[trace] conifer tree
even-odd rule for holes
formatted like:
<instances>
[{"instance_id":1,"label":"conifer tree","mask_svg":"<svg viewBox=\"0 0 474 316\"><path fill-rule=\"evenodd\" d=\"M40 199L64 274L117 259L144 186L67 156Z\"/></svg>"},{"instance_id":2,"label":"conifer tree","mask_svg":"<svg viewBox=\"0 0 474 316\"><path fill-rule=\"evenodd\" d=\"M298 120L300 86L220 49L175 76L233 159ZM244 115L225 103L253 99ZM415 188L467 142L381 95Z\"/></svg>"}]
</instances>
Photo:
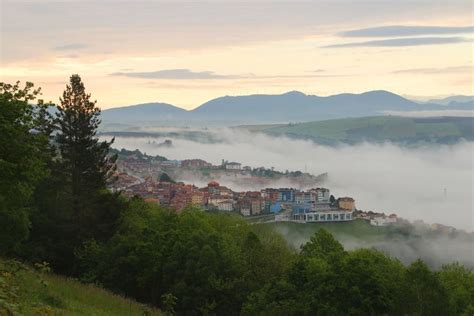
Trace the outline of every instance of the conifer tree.
<instances>
[{"instance_id":1,"label":"conifer tree","mask_svg":"<svg viewBox=\"0 0 474 316\"><path fill-rule=\"evenodd\" d=\"M66 88L60 101L57 114L58 133L56 139L60 155L60 171L67 190L70 195L70 200L73 218L77 224L86 224L94 215L93 199L101 190L105 189L107 183L111 178L116 168L115 166L116 156L107 156L112 142L100 141L96 135L100 122L100 110L96 105L96 101L91 101L91 95L86 93L84 85L79 75L71 75L70 83Z\"/></svg>"}]
</instances>

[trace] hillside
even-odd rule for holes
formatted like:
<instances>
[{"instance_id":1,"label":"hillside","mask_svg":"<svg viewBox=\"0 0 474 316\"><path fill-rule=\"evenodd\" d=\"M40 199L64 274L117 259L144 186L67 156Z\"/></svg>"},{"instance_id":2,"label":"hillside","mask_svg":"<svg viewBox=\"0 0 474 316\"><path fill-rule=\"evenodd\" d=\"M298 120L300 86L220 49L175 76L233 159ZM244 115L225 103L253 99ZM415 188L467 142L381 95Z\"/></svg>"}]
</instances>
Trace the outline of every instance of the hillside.
<instances>
[{"instance_id":1,"label":"hillside","mask_svg":"<svg viewBox=\"0 0 474 316\"><path fill-rule=\"evenodd\" d=\"M322 144L347 143L356 143L364 141L375 142L383 142L387 141L410 144L415 143L453 143L463 138L467 140L474 140L474 135L473 126L474 118L470 117L415 118L388 116L379 116L375 117L350 118L294 124L279 125L261 129L259 130L268 134L278 136L282 135L295 138L309 139ZM255 126L251 126L249 130L257 130Z\"/></svg>"},{"instance_id":2,"label":"hillside","mask_svg":"<svg viewBox=\"0 0 474 316\"><path fill-rule=\"evenodd\" d=\"M147 306L111 293L95 286L82 284L77 281L45 272L39 272L47 267L36 269L12 260L0 259L0 315L127 315L162 315L159 311Z\"/></svg>"},{"instance_id":3,"label":"hillside","mask_svg":"<svg viewBox=\"0 0 474 316\"><path fill-rule=\"evenodd\" d=\"M408 265L419 257L433 267L438 268L444 264L456 261L461 263L470 268L474 268L474 260L470 254L474 238L474 234L453 230L433 230L429 225L421 224L400 223L392 226L382 227L372 226L366 220L358 219L352 222L338 223L310 223L304 224L288 222L273 222L257 225L265 229L273 229L282 235L293 248L299 249L301 245L309 241L312 236L319 230L323 228L333 234L336 239L343 244L346 249L369 248L376 248L398 259Z\"/></svg>"},{"instance_id":4,"label":"hillside","mask_svg":"<svg viewBox=\"0 0 474 316\"><path fill-rule=\"evenodd\" d=\"M227 125L271 123L305 122L349 117L356 117L380 115L387 111L410 111L433 110L447 110L446 106L433 103L426 103L422 104L409 100L391 92L378 90L357 94L344 93L325 97L309 95L296 91L289 92L278 95L266 95L226 96L213 99L189 111L180 108L169 104L159 103L151 103L110 109L102 111L102 119L107 125L114 124L148 124L155 123L181 125L205 124L211 126L216 124ZM473 103L455 103L449 106L449 110L469 110L474 108Z\"/></svg>"}]
</instances>

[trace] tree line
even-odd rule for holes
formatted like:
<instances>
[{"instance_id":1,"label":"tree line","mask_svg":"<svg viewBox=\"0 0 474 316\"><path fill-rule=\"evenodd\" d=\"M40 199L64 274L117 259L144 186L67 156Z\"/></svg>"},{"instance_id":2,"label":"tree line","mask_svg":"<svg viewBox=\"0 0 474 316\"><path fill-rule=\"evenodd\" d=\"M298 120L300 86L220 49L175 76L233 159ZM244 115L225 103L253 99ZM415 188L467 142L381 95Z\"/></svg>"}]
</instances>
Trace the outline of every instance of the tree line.
<instances>
[{"instance_id":1,"label":"tree line","mask_svg":"<svg viewBox=\"0 0 474 316\"><path fill-rule=\"evenodd\" d=\"M80 76L72 75L57 107L37 99L41 92L28 82L23 88L18 84L0 84L0 255L19 258L31 263L47 261L55 272L102 286L113 291L159 307L168 315L470 315L474 314L474 273L456 262L433 272L422 260L407 266L379 251L372 249L346 250L328 231L320 230L300 249L290 248L281 235L264 225L251 225L236 215L203 212L199 208L189 207L179 214L165 208L147 203L138 197L128 199L107 190L107 184L114 179L116 156L109 154L112 142L100 141L96 135L100 122L100 111L85 89Z\"/></svg>"}]
</instances>

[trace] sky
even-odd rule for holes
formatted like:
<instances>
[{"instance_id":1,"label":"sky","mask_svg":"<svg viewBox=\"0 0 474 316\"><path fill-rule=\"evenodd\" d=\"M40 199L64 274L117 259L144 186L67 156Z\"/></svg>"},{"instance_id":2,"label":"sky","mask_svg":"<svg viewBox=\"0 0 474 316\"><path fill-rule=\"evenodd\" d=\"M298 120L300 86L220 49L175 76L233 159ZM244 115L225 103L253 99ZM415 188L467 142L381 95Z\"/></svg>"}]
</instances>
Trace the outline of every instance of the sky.
<instances>
[{"instance_id":1,"label":"sky","mask_svg":"<svg viewBox=\"0 0 474 316\"><path fill-rule=\"evenodd\" d=\"M347 92L357 93L382 89L403 95L436 97L458 94L473 95L473 2L469 0L354 0L274 1L266 0L244 1L84 1L48 1L0 0L1 21L0 52L0 82L31 81L42 88L44 100L57 102L71 74L79 73L92 96L103 109L120 106L150 102L165 102L187 109L192 109L211 99L225 95L278 94L293 90L321 96Z\"/></svg>"}]
</instances>

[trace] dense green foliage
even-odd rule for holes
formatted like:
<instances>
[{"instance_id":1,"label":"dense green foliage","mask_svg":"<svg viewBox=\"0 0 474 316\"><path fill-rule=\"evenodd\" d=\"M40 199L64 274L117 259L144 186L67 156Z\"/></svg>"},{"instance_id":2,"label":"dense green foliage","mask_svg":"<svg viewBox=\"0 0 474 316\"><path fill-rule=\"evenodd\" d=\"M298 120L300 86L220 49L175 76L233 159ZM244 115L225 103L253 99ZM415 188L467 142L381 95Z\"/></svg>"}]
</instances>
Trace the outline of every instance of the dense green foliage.
<instances>
[{"instance_id":1,"label":"dense green foliage","mask_svg":"<svg viewBox=\"0 0 474 316\"><path fill-rule=\"evenodd\" d=\"M137 149L132 151L133 150L128 150L123 148L120 150L112 148L110 148L109 153L111 155L117 155L119 159L120 158L127 158L131 156L133 156L144 161L147 161L152 163L155 162L167 161L168 159L165 157L159 155L153 156L147 155L146 153L142 153L141 151Z\"/></svg>"},{"instance_id":2,"label":"dense green foliage","mask_svg":"<svg viewBox=\"0 0 474 316\"><path fill-rule=\"evenodd\" d=\"M247 294L256 289L263 283L271 280L287 270L292 254L281 237L272 233L265 238L260 238L253 232L248 224L237 216L205 213L197 209L188 209L179 215L148 204L139 199L135 199L130 202L130 208L122 215L117 233L107 243L99 244L94 242L86 245L80 253L80 261L85 272L83 276L88 281L99 282L118 292L135 297L140 300L163 306L163 298L170 294L177 298L176 311L180 313L202 313L237 314Z\"/></svg>"},{"instance_id":3,"label":"dense green foliage","mask_svg":"<svg viewBox=\"0 0 474 316\"><path fill-rule=\"evenodd\" d=\"M110 142L98 142L96 134L99 123L99 110L86 92L79 76L73 75L54 117L50 117L45 106L28 104L38 92L30 92L32 84L23 89L16 86L2 85L0 100L1 109L0 168L0 251L5 255L18 257L31 262L44 262L39 267L51 266L54 271L102 286L115 292L161 308L166 314L195 315L439 315L471 315L474 311L474 273L458 264L451 264L435 272L419 259L407 267L399 261L373 249L346 250L327 230L317 228L300 250L289 247L285 239L270 226L250 223L236 215L207 212L190 207L179 214L137 198L127 199L106 189L107 182L113 179L115 157L109 153ZM24 306L26 314L33 309L26 301L37 302L75 313L118 314L123 310L115 312L123 303L110 301L100 302L76 289L70 294L64 293L69 281L60 281L52 288L40 289L26 272L11 271L2 262L0 274L0 312ZM91 309L68 310L75 300L90 300ZM380 228L364 230L375 238L382 234ZM30 278L31 289L17 292L25 283ZM101 295L99 291L91 286L87 291ZM108 303L113 305L102 311L96 311Z\"/></svg>"},{"instance_id":4,"label":"dense green foliage","mask_svg":"<svg viewBox=\"0 0 474 316\"><path fill-rule=\"evenodd\" d=\"M35 108L27 103L34 100L41 91L33 89L33 83L28 83L22 89L18 82L13 85L0 83L0 222L2 226L0 230L0 253L10 253L16 249L21 241L27 238L30 225L29 215L31 211L30 201L37 184L47 174L46 163L46 156L48 144L48 136L43 133L44 126L43 121L46 106L41 100Z\"/></svg>"}]
</instances>

